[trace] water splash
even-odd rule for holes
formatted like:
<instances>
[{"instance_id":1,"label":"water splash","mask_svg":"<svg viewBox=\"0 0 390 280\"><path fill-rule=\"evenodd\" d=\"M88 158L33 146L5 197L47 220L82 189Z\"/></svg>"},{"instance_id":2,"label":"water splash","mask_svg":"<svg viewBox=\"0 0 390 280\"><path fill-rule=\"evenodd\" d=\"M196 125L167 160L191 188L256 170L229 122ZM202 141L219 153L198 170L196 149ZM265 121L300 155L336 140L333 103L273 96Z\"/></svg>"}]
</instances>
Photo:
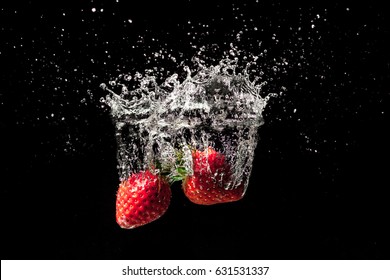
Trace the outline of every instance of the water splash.
<instances>
[{"instance_id":1,"label":"water splash","mask_svg":"<svg viewBox=\"0 0 390 280\"><path fill-rule=\"evenodd\" d=\"M204 150L210 147L225 155L227 162L232 168L232 180L224 188L234 188L240 185L247 187L252 168L253 159L258 140L258 129L264 123L263 112L269 99L274 94L264 94L262 89L266 82L259 83L257 78L251 79L247 71L255 61L256 57L243 68L239 68L238 58L224 58L217 65L207 66L200 60L196 58L197 70L193 73L189 67L185 66L185 78L181 80L177 72L158 84L156 75L136 73L134 76L122 75L114 81L100 86L109 92L102 101L109 106L112 118L116 128L118 166L120 179L124 181L130 174L155 167L157 172L168 174L173 178L177 173L179 168L185 168L187 174L192 174L192 153L193 149ZM129 80L138 80L140 86L130 91L128 84ZM235 50L231 49L229 54L234 54Z\"/></svg>"}]
</instances>

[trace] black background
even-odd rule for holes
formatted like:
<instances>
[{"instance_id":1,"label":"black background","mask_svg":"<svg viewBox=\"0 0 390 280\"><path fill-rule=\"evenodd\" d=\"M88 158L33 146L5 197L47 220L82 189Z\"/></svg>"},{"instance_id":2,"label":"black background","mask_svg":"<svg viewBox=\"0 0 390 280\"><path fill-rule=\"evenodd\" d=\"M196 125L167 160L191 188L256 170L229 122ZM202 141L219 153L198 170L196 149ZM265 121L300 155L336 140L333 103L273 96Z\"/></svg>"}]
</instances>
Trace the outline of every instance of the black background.
<instances>
[{"instance_id":1,"label":"black background","mask_svg":"<svg viewBox=\"0 0 390 280\"><path fill-rule=\"evenodd\" d=\"M388 259L389 175L389 89L390 73L389 14L384 5L371 1L362 3L330 2L309 5L292 1L288 4L277 1L155 1L118 1L54 2L48 6L32 1L17 6L0 8L1 60L0 107L1 195L2 259ZM276 91L282 86L286 88L283 94L271 100L264 113L265 124L259 129L259 140L248 190L241 202L205 207L191 204L183 195L179 186L174 184L172 202L166 214L157 221L134 230L123 230L115 223L115 195L118 182L114 128L107 110L101 107L99 99L103 94L98 85L128 71L142 71L152 65L179 72L173 65L146 61L155 51L170 48L172 53L181 53L183 61L190 58L201 44L216 44L224 49L237 32L249 28L242 36L242 46L248 53L268 49L267 56L262 60L269 91ZM272 73L273 58L285 57L289 63L282 72ZM220 58L217 51L212 58L217 62Z\"/></svg>"}]
</instances>

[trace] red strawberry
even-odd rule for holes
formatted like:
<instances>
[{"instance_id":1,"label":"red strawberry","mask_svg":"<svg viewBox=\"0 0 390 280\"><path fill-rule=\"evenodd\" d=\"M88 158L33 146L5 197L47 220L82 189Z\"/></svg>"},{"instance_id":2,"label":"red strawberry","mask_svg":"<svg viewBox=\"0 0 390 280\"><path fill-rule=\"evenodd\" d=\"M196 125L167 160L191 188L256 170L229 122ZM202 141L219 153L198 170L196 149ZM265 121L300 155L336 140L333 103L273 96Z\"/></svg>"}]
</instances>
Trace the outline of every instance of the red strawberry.
<instances>
[{"instance_id":1,"label":"red strawberry","mask_svg":"<svg viewBox=\"0 0 390 280\"><path fill-rule=\"evenodd\" d=\"M196 151L192 153L193 160L193 176L187 176L183 183L183 189L186 196L194 203L204 205L209 205L236 201L242 199L244 192L244 185L242 184L233 188L227 188L232 179L232 174L230 165L227 162L224 155L215 151L214 149L210 148L202 152L200 151Z\"/></svg>"},{"instance_id":2,"label":"red strawberry","mask_svg":"<svg viewBox=\"0 0 390 280\"><path fill-rule=\"evenodd\" d=\"M127 229L135 228L149 223L161 217L167 211L171 198L171 190L168 182L161 177L152 173L149 170L133 174L126 180L122 181L117 191L116 208L116 220L120 227Z\"/></svg>"}]
</instances>

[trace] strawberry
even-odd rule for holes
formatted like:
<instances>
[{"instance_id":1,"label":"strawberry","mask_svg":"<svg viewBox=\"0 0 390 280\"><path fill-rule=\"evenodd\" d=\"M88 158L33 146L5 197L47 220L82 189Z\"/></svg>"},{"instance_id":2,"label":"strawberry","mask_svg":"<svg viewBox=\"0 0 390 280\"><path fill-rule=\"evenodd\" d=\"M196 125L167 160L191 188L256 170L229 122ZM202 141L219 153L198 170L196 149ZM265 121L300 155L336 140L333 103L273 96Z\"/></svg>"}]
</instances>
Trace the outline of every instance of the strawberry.
<instances>
[{"instance_id":1,"label":"strawberry","mask_svg":"<svg viewBox=\"0 0 390 280\"><path fill-rule=\"evenodd\" d=\"M215 151L214 149L210 148L204 151L199 151L197 150L192 153L193 163L193 173L191 176L187 176L183 182L182 187L187 198L194 203L204 205L211 205L219 203L233 202L242 199L244 192L244 185L241 184L233 188L228 186L232 181L233 178L231 168L224 155Z\"/></svg>"},{"instance_id":2,"label":"strawberry","mask_svg":"<svg viewBox=\"0 0 390 280\"><path fill-rule=\"evenodd\" d=\"M130 229L138 227L149 223L161 217L167 211L171 198L171 191L170 186L164 178L147 170L137 173L132 174L128 179L121 182L117 191L116 208L116 221L122 229Z\"/></svg>"}]
</instances>

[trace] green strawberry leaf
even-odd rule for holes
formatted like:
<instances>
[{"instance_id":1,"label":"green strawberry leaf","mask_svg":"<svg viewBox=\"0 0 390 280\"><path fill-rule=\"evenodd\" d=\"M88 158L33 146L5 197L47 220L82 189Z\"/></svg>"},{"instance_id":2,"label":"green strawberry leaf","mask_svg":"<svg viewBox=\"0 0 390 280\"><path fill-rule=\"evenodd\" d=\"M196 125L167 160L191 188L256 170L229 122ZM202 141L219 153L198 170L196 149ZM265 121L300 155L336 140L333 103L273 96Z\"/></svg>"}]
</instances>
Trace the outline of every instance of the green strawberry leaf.
<instances>
[{"instance_id":1,"label":"green strawberry leaf","mask_svg":"<svg viewBox=\"0 0 390 280\"><path fill-rule=\"evenodd\" d=\"M170 176L169 179L170 184L174 184L173 183L178 181L182 181L182 176Z\"/></svg>"},{"instance_id":2,"label":"green strawberry leaf","mask_svg":"<svg viewBox=\"0 0 390 280\"><path fill-rule=\"evenodd\" d=\"M177 171L177 173L181 174L179 175L184 175L184 177L187 173L186 168L181 166L179 166L176 171Z\"/></svg>"}]
</instances>

